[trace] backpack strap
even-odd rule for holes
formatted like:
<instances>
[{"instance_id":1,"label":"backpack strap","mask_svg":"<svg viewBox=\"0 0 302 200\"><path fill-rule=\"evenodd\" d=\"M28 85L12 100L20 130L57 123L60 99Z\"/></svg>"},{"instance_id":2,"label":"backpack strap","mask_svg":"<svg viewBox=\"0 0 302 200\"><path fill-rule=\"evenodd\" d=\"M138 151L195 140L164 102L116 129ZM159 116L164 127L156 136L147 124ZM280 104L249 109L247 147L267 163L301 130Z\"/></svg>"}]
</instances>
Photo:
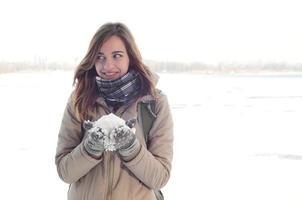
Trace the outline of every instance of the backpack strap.
<instances>
[{"instance_id":1,"label":"backpack strap","mask_svg":"<svg viewBox=\"0 0 302 200\"><path fill-rule=\"evenodd\" d=\"M150 131L157 116L156 117L155 111L155 107L156 101L154 100L146 102L141 102L140 105L140 109L142 124L143 131L145 140L148 147L148 136ZM161 190L154 190L155 195L157 200L164 200L163 194L162 194Z\"/></svg>"},{"instance_id":2,"label":"backpack strap","mask_svg":"<svg viewBox=\"0 0 302 200\"><path fill-rule=\"evenodd\" d=\"M148 140L148 136L154 122L156 118L155 109L155 100L151 100L153 101L143 102L141 102L140 105L140 111L141 115L142 125L144 136L146 142L146 144Z\"/></svg>"}]
</instances>

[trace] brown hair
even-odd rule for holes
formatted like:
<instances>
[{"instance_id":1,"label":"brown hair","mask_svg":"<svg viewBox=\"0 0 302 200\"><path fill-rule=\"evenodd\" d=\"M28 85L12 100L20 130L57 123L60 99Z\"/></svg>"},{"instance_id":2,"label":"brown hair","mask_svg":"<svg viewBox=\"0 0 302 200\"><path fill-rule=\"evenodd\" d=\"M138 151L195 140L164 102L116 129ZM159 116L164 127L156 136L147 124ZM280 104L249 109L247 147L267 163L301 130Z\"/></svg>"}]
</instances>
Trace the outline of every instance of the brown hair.
<instances>
[{"instance_id":1,"label":"brown hair","mask_svg":"<svg viewBox=\"0 0 302 200\"><path fill-rule=\"evenodd\" d=\"M95 82L95 77L97 74L95 68L95 63L98 51L101 46L112 36L117 36L121 38L125 46L130 60L129 65L129 70L130 68L138 70L142 85L140 95L149 94L155 97L155 85L154 78L151 72L147 66L143 64L140 52L130 31L124 24L120 23L106 23L99 28L93 37L91 41L87 52L85 56L77 67L74 76L74 80L75 90L73 98L73 102L76 112L78 118L82 121L88 117L88 113L94 108L98 94Z\"/></svg>"}]
</instances>

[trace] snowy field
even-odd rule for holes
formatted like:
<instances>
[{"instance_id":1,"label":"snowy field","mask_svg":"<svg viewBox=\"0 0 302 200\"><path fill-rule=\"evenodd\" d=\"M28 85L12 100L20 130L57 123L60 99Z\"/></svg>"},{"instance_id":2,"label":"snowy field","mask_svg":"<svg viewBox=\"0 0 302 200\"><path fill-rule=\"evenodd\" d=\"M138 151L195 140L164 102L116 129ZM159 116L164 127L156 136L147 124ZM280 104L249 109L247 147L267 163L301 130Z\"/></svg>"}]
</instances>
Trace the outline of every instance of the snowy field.
<instances>
[{"instance_id":1,"label":"snowy field","mask_svg":"<svg viewBox=\"0 0 302 200\"><path fill-rule=\"evenodd\" d=\"M168 95L172 109L175 125L175 152L171 179L163 190L167 200L197 199L212 200L230 199L234 200L302 200L302 127L301 123L302 113L302 76L255 76L160 74L161 79L158 86ZM72 72L52 72L50 73L34 73L4 74L0 75L1 143L0 147L1 161L0 169L1 185L1 199L29 199L64 200L69 186L62 182L57 176L54 158L58 131L66 101L71 90Z\"/></svg>"}]
</instances>

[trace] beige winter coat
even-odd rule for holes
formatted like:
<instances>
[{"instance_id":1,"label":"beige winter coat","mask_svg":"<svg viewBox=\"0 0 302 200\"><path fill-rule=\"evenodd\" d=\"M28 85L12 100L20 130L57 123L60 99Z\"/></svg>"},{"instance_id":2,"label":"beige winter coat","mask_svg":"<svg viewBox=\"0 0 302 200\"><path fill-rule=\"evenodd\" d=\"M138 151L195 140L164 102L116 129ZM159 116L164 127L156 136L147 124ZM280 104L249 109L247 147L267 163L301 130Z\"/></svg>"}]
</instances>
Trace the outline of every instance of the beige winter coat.
<instances>
[{"instance_id":1,"label":"beige winter coat","mask_svg":"<svg viewBox=\"0 0 302 200\"><path fill-rule=\"evenodd\" d=\"M152 189L161 189L169 180L173 153L173 125L171 113L166 96L158 91L158 97L155 110L157 117L150 131L148 140L149 145L147 149L142 130L142 126L140 122L136 124L136 135L142 146L140 151L134 159L126 163L120 159L117 153L108 151L104 152L102 158L97 160L89 156L85 150L83 145L83 141L86 136L85 131L83 131L82 123L75 118L74 110L70 98L67 104L59 133L55 160L59 176L65 182L70 184L68 195L68 200L152 200L156 199ZM148 101L153 98L149 95L141 98L127 107L122 107L114 113L125 120L136 118L140 116L138 112L138 103ZM95 112L91 114L93 121L111 112L104 101L101 97L97 99L98 106Z\"/></svg>"}]
</instances>

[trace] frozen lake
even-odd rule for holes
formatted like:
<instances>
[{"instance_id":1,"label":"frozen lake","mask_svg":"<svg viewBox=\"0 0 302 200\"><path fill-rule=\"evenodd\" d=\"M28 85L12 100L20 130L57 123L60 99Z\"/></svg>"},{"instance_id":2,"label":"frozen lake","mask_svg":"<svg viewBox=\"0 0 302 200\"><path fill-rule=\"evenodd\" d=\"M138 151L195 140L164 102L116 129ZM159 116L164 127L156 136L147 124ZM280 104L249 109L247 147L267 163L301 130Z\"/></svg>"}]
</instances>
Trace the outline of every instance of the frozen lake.
<instances>
[{"instance_id":1,"label":"frozen lake","mask_svg":"<svg viewBox=\"0 0 302 200\"><path fill-rule=\"evenodd\" d=\"M194 199L219 200L224 199L265 200L269 199L280 200L302 200L302 128L301 124L302 110L302 76L246 76L222 75L160 74L160 80L158 85L168 96L172 109L175 126L175 152L171 179L163 191L167 200ZM72 88L72 72L52 72L50 73L35 73L1 74L0 78L1 142L0 149L2 162L0 166L1 184L1 195L7 199L66 199L68 186L59 179L55 169L54 158L58 131L66 101Z\"/></svg>"}]
</instances>

